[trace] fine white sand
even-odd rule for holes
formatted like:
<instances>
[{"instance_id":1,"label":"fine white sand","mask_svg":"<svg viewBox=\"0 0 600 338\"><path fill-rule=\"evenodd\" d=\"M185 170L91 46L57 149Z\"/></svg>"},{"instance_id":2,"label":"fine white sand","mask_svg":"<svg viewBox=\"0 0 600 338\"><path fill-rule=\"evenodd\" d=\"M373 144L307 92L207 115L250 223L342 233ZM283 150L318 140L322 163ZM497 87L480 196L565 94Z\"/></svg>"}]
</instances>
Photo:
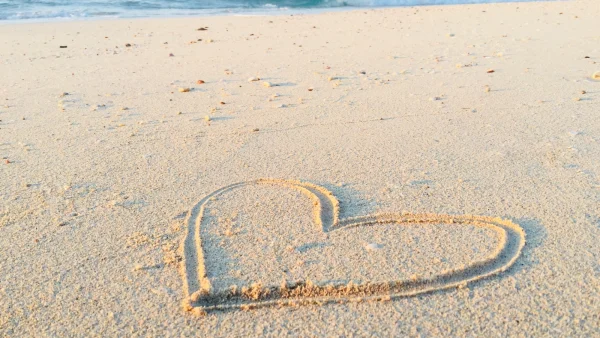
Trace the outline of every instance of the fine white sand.
<instances>
[{"instance_id":1,"label":"fine white sand","mask_svg":"<svg viewBox=\"0 0 600 338\"><path fill-rule=\"evenodd\" d=\"M219 17L1 24L0 32L0 336L282 336L600 336L600 81L593 78L600 69L600 8L596 0L573 1L399 8L288 16ZM330 191L339 202L341 220L387 213L498 217L523 229L527 242L509 270L459 287L385 301L366 301L210 311L203 317L184 310L190 279L189 233L194 207L207 195L225 186L266 177L310 182ZM493 255L503 241L496 230L471 224L457 225L447 218L422 224L408 222L323 231L313 214L314 201L300 191L281 186L248 184L208 200L199 236L210 294L221 295L232 287L279 286L282 282L307 281L324 286L418 280L457 270Z\"/></svg>"}]
</instances>

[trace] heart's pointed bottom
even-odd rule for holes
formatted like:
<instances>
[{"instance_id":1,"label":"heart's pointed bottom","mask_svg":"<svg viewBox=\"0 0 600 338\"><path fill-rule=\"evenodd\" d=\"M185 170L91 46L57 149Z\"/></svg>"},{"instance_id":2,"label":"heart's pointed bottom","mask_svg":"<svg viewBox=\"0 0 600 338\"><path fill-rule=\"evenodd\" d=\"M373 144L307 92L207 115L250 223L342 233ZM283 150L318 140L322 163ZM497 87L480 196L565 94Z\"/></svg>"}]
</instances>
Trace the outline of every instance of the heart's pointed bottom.
<instances>
[{"instance_id":1,"label":"heart's pointed bottom","mask_svg":"<svg viewBox=\"0 0 600 338\"><path fill-rule=\"evenodd\" d=\"M183 244L184 256L183 268L185 291L184 309L201 315L214 310L243 310L271 306L286 306L317 305L366 301L385 301L397 298L409 297L447 289L464 287L469 283L485 279L503 272L512 266L520 254L525 243L525 233L519 225L507 220L491 217L466 215L458 216L431 214L388 214L365 216L342 220L338 219L339 203L332 193L322 187L313 184L297 181L269 179L262 179L257 181L238 183L225 187L214 192L203 199L192 209L188 218L188 233ZM358 284L318 285L309 281L303 281L267 287L257 284L247 287L219 292L211 292L210 281L206 276L200 231L204 213L204 206L209 200L234 189L253 184L267 184L281 186L298 190L312 199L314 203L314 218L316 223L322 227L323 231L338 231L353 227L395 223L410 224L439 223L476 226L494 230L499 235L500 241L494 251L486 258L472 263L465 267L445 271L433 277L425 278L414 276L409 280L404 280Z\"/></svg>"}]
</instances>

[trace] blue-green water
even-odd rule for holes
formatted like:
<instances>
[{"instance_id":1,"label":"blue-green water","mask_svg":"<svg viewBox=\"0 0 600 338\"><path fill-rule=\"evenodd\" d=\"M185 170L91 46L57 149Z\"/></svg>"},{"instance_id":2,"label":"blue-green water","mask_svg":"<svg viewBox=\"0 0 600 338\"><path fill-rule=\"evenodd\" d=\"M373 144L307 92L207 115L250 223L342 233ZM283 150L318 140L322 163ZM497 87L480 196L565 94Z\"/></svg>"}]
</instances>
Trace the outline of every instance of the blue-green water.
<instances>
[{"instance_id":1,"label":"blue-green water","mask_svg":"<svg viewBox=\"0 0 600 338\"><path fill-rule=\"evenodd\" d=\"M115 17L138 17L161 16L196 15L209 15L231 13L263 13L293 11L305 9L318 9L342 7L369 7L402 6L443 4L506 2L516 0L0 0L0 20L42 19L57 18Z\"/></svg>"}]
</instances>

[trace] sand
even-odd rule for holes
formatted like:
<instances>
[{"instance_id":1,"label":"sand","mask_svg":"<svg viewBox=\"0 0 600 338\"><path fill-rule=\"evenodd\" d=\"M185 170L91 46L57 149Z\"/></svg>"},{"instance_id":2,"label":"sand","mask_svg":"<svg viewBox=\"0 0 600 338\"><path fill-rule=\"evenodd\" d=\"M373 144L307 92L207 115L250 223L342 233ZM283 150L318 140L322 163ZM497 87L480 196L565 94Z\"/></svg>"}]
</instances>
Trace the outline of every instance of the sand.
<instances>
[{"instance_id":1,"label":"sand","mask_svg":"<svg viewBox=\"0 0 600 338\"><path fill-rule=\"evenodd\" d=\"M118 20L0 24L0 335L5 336L363 336L594 336L600 334L600 138L600 82L593 77L600 69L600 9L594 0L396 8L300 15ZM296 188L252 183L261 178L299 180L326 189L339 203L339 220L394 214L394 221L348 229L325 226L332 217L316 218L314 199ZM208 292L189 302L190 267L189 242L190 224L196 224L198 203L213 192L239 182L251 182L206 201L205 218L199 230L202 257ZM487 258L486 269L473 272L476 281L393 299L391 290L367 285L412 285L450 272L453 276ZM333 302L306 301L312 294L300 294L291 304L242 309L239 304L285 297L285 287L310 284L313 296L326 289ZM522 229L526 240L511 241L511 255L496 255L503 246L502 229L457 222L471 215ZM206 303L235 305L228 310L197 311ZM399 220L399 216L435 215L425 222ZM353 282L349 296L337 290Z\"/></svg>"}]
</instances>

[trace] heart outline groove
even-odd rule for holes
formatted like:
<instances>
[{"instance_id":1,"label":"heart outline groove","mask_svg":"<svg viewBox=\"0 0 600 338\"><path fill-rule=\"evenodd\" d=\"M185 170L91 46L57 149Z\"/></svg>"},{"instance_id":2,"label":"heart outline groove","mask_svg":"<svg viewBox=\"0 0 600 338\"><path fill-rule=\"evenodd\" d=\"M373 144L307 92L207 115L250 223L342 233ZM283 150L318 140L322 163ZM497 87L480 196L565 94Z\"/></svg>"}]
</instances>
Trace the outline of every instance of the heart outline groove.
<instances>
[{"instance_id":1,"label":"heart outline groove","mask_svg":"<svg viewBox=\"0 0 600 338\"><path fill-rule=\"evenodd\" d=\"M182 243L183 259L181 267L184 283L183 309L202 316L211 311L242 310L270 306L294 306L312 304L343 303L365 301L382 301L419 295L447 289L463 287L470 283L488 278L504 272L514 264L520 255L526 241L526 234L521 226L509 220L489 216L436 214L388 213L339 219L339 202L332 192L323 187L305 181L263 178L251 181L235 183L221 188L209 194L202 199L190 210L186 219L187 232ZM232 290L218 293L211 292L211 282L207 276L200 232L207 203L221 195L238 188L253 185L269 185L283 187L299 191L313 202L313 221L325 232L341 231L348 228L384 224L412 225L434 223L460 225L470 225L495 231L499 239L499 244L486 258L472 262L468 265L440 273L428 278L418 277L407 280L394 280L385 282L320 286L308 281L264 287L256 284L237 291Z\"/></svg>"}]
</instances>

